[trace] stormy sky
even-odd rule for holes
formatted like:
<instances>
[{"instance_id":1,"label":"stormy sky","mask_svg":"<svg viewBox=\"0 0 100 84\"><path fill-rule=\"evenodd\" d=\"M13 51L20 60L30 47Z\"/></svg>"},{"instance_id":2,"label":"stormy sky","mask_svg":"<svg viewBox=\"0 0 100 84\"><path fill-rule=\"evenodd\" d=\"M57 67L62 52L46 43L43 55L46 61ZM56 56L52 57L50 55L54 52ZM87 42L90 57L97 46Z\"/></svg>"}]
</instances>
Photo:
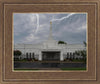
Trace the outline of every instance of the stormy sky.
<instances>
[{"instance_id":1,"label":"stormy sky","mask_svg":"<svg viewBox=\"0 0 100 84\"><path fill-rule=\"evenodd\" d=\"M40 43L48 39L49 32L50 28L50 21L52 21L52 30L53 38L58 41L61 40L59 41L64 41L69 44L79 44L77 43L82 44L84 40L85 41L86 41L86 37L87 23L87 14L85 13L14 13L13 16L13 20L14 36L14 42L15 44L20 43L29 44L33 44Z\"/></svg>"}]
</instances>

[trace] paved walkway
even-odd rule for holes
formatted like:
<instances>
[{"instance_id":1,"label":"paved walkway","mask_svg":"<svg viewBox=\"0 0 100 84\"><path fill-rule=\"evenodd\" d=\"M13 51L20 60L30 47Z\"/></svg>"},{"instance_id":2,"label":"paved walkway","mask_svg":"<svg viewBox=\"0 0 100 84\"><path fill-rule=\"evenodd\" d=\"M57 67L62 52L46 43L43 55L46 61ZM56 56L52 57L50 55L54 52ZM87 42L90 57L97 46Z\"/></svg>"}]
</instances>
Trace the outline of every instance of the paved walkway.
<instances>
[{"instance_id":1,"label":"paved walkway","mask_svg":"<svg viewBox=\"0 0 100 84\"><path fill-rule=\"evenodd\" d=\"M15 62L14 64L14 68L23 68L21 69L26 68L42 68L40 69L45 68L81 68L82 66L82 68L86 67L86 64L84 63L52 63L38 62Z\"/></svg>"}]
</instances>

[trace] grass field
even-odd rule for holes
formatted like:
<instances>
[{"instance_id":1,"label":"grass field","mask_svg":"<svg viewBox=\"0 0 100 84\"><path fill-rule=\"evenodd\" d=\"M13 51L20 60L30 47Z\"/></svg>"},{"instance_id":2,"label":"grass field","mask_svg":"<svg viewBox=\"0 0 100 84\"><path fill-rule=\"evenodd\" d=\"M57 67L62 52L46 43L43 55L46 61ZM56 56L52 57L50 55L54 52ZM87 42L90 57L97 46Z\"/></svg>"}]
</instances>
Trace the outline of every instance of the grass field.
<instances>
[{"instance_id":1,"label":"grass field","mask_svg":"<svg viewBox=\"0 0 100 84\"><path fill-rule=\"evenodd\" d=\"M60 70L86 70L86 68L60 68ZM24 71L23 70L27 71L38 70L42 70L40 69L13 69L16 71L22 71L20 70Z\"/></svg>"},{"instance_id":2,"label":"grass field","mask_svg":"<svg viewBox=\"0 0 100 84\"><path fill-rule=\"evenodd\" d=\"M28 71L33 70L40 70L38 69L13 69L16 71L24 70L26 71L30 70Z\"/></svg>"},{"instance_id":3,"label":"grass field","mask_svg":"<svg viewBox=\"0 0 100 84\"><path fill-rule=\"evenodd\" d=\"M86 70L86 68L61 68L61 70Z\"/></svg>"}]
</instances>

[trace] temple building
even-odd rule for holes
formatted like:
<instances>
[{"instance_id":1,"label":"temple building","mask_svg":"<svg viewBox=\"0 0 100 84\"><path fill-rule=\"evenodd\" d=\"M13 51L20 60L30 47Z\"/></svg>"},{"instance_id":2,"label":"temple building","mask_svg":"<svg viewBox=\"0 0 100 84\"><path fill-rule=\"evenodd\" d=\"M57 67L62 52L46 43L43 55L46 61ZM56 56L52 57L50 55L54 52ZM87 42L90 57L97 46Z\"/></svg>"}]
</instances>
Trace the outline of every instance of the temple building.
<instances>
[{"instance_id":1,"label":"temple building","mask_svg":"<svg viewBox=\"0 0 100 84\"><path fill-rule=\"evenodd\" d=\"M49 35L47 40L40 44L15 44L14 46L14 50L19 50L23 53L22 54L20 57L21 59L28 58L34 58L40 61L44 60L47 61L51 61L49 60L54 61L62 61L66 58L74 57L75 58L82 58L81 54L80 56L78 56L74 55L75 51L82 50L86 50L86 46L85 48L84 44L58 44L58 41L54 40L52 34L52 22L50 22L50 28Z\"/></svg>"}]
</instances>

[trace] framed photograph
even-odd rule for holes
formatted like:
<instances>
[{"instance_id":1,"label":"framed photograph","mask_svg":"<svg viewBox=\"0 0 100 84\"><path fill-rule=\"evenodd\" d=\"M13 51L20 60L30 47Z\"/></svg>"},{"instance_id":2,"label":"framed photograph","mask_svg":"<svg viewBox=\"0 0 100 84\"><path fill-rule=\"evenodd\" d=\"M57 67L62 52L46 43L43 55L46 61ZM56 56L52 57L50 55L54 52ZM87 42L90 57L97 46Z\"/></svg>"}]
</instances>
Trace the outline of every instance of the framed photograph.
<instances>
[{"instance_id":1,"label":"framed photograph","mask_svg":"<svg viewBox=\"0 0 100 84\"><path fill-rule=\"evenodd\" d=\"M87 21L87 13L69 13L65 12L67 13L13 13L13 19L14 37L14 46L13 67L15 71L30 70L72 70L87 70L88 66L87 68L87 50L86 43L87 45L86 39Z\"/></svg>"},{"instance_id":2,"label":"framed photograph","mask_svg":"<svg viewBox=\"0 0 100 84\"><path fill-rule=\"evenodd\" d=\"M99 69L100 71L99 65L100 67L99 46L99 30L99 0L93 0L89 1L89 0L78 1L70 0L72 1L67 0L63 1L64 0L46 0L48 1L42 0L37 1L33 0L29 1L17 0L11 1L13 0L4 0L6 1L1 0L0 7L1 8L0 13L0 20L1 24L0 25L0 39L1 37L0 44L1 44L0 51L0 72L1 76L0 83L3 84L7 83L14 84L20 84L24 83L29 84L35 84L35 83L39 84L43 83L44 84L53 84L51 83L59 84L63 84L61 83L68 84L81 84L79 83L86 84L99 84L100 82L100 74Z\"/></svg>"}]
</instances>

